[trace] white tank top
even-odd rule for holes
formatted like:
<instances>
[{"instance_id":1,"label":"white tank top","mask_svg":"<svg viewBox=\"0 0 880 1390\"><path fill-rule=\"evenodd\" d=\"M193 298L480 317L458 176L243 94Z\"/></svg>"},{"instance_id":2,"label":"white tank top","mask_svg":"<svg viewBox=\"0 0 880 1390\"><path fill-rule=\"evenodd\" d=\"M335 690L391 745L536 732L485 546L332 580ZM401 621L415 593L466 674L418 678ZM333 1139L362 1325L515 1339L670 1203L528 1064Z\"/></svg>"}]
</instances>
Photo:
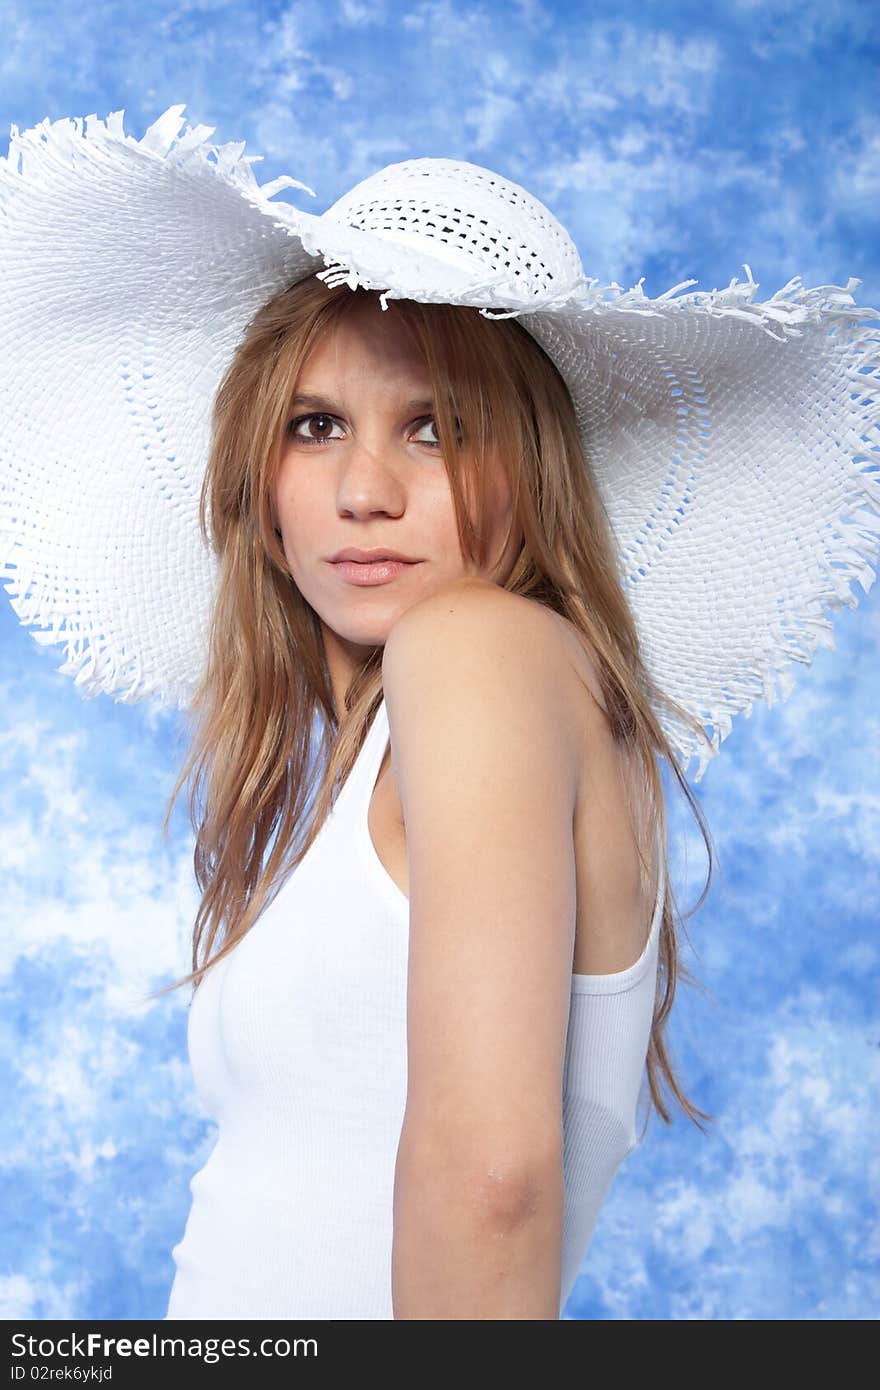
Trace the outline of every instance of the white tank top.
<instances>
[{"instance_id":1,"label":"white tank top","mask_svg":"<svg viewBox=\"0 0 880 1390\"><path fill-rule=\"evenodd\" d=\"M192 1203L182 1238L171 1251L176 1267L166 1319L393 1319L391 1272L394 1166L407 1095L406 1006L409 902L378 859L366 822L370 800L388 744L389 730L383 698L352 769L314 843L251 928L226 957L209 970L193 997L188 1017L188 1050L198 1097L219 1129L214 1148L191 1182ZM659 933L665 887L663 867L645 952L630 968L610 975L573 975L563 1085L565 1191L560 1314L581 1269L600 1209L620 1164L637 1143L636 1113L653 1016Z\"/></svg>"}]
</instances>

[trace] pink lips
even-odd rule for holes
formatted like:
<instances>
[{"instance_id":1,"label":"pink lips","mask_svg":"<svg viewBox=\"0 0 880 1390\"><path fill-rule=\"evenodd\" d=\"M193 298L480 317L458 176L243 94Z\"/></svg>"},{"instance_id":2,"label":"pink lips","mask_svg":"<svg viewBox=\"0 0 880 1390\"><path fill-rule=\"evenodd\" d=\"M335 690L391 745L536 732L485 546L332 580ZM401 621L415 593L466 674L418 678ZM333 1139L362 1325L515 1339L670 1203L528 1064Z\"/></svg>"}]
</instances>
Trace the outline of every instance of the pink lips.
<instances>
[{"instance_id":1,"label":"pink lips","mask_svg":"<svg viewBox=\"0 0 880 1390\"><path fill-rule=\"evenodd\" d=\"M419 562L388 558L366 562L346 559L331 562L336 573L346 582L363 587L386 584L412 568Z\"/></svg>"}]
</instances>

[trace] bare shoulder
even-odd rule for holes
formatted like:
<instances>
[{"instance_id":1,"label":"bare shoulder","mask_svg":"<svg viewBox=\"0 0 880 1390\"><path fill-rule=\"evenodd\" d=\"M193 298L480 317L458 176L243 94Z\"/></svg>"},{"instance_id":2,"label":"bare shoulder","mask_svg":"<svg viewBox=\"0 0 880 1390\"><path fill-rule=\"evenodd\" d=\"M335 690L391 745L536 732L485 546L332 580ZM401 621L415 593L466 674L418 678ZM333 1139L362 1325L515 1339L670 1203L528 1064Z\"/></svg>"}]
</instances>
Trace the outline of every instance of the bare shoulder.
<instances>
[{"instance_id":1,"label":"bare shoulder","mask_svg":"<svg viewBox=\"0 0 880 1390\"><path fill-rule=\"evenodd\" d=\"M580 722L574 709L575 677L572 643L564 620L541 604L479 578L467 577L448 582L406 610L393 625L386 641L383 656L383 681L390 725L399 721L417 682L442 687L450 697L454 688L461 693L458 698L479 698L480 691L500 710L529 703L545 717L558 721L575 737Z\"/></svg>"},{"instance_id":2,"label":"bare shoulder","mask_svg":"<svg viewBox=\"0 0 880 1390\"><path fill-rule=\"evenodd\" d=\"M521 613L525 622L525 614L537 610L540 605L502 588L490 580L467 576L447 581L413 604L400 615L389 633L389 641L393 634L437 623L445 624L460 621L463 616L472 621L478 619L480 614L497 621L501 614Z\"/></svg>"},{"instance_id":3,"label":"bare shoulder","mask_svg":"<svg viewBox=\"0 0 880 1390\"><path fill-rule=\"evenodd\" d=\"M408 608L393 625L385 645L384 660L389 664L399 646L423 643L423 655L428 655L433 641L466 644L477 641L481 644L473 653L475 659L485 652L488 661L502 651L509 650L512 659L527 653L535 664L548 658L555 663L565 659L566 641L557 616L542 605L504 589L488 580L466 577L447 582Z\"/></svg>"},{"instance_id":4,"label":"bare shoulder","mask_svg":"<svg viewBox=\"0 0 880 1390\"><path fill-rule=\"evenodd\" d=\"M390 719L395 698L395 669L402 664L441 662L448 666L453 648L469 653L470 672L482 670L486 679L518 666L525 676L540 686L552 712L571 728L578 748L582 750L585 741L610 739L608 714L599 677L599 663L585 635L567 618L540 603L504 589L490 581L469 577L448 582L406 610L397 620L387 638L383 660L383 674Z\"/></svg>"}]
</instances>

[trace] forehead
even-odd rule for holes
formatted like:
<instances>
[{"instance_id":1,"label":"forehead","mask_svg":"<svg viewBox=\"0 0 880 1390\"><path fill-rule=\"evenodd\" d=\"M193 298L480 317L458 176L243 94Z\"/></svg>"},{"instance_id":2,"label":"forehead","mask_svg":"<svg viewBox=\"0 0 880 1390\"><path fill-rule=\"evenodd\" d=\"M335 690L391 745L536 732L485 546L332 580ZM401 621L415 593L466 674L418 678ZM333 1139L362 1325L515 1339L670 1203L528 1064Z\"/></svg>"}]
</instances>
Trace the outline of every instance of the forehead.
<instances>
[{"instance_id":1,"label":"forehead","mask_svg":"<svg viewBox=\"0 0 880 1390\"><path fill-rule=\"evenodd\" d=\"M369 301L349 309L327 328L309 353L302 370L302 380L309 380L317 373L347 376L367 375L382 377L428 380L428 368L414 334L393 310L383 311L377 301Z\"/></svg>"}]
</instances>

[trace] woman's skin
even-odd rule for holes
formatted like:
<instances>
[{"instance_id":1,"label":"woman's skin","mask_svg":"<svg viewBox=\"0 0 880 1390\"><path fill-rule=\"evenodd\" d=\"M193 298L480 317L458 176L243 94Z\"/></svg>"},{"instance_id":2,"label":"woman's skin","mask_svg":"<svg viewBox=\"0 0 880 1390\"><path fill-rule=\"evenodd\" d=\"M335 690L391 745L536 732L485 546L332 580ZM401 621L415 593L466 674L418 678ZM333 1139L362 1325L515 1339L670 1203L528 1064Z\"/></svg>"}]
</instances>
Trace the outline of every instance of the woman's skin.
<instances>
[{"instance_id":1,"label":"woman's skin","mask_svg":"<svg viewBox=\"0 0 880 1390\"><path fill-rule=\"evenodd\" d=\"M292 418L309 415L288 439L272 495L273 512L293 579L321 622L335 704L338 711L356 665L373 645L384 643L396 619L417 601L459 577L483 578L502 585L514 566L519 547L515 533L504 548L511 507L509 488L497 458L491 459L495 481L489 562L483 571L469 565L461 554L452 498L428 404L415 410L410 403L429 400L431 388L427 369L394 312L369 299L357 307L311 353L297 382L297 394L322 398L323 417L313 404L293 404ZM418 560L387 584L359 588L341 577L328 558L344 546L387 547Z\"/></svg>"}]
</instances>

